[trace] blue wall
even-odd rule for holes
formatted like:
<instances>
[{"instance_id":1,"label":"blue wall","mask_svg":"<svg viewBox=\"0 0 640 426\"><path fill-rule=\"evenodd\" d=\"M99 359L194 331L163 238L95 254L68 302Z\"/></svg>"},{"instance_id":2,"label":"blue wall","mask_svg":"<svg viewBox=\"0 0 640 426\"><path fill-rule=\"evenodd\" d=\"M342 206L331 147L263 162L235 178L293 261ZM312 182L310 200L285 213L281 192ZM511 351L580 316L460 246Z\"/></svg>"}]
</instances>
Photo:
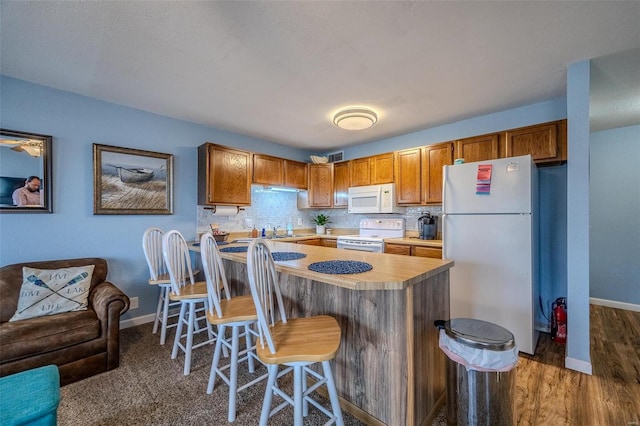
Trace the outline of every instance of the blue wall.
<instances>
[{"instance_id":1,"label":"blue wall","mask_svg":"<svg viewBox=\"0 0 640 426\"><path fill-rule=\"evenodd\" d=\"M2 76L0 80L1 124L4 128L53 135L54 157L53 171L54 195L54 213L49 215L0 214L0 265L31 260L96 256L108 258L110 268L109 278L129 295L140 297L140 309L125 315L124 319L154 313L157 294L146 283L148 274L141 248L141 235L150 226L180 230L188 238L195 238L197 217L196 196L196 147L207 141L302 161L309 157L307 152L100 101ZM93 216L93 186L92 143L129 147L174 154L174 215L161 216ZM565 118L566 108L564 99L557 99L458 122L443 126L345 149L345 159L355 158ZM540 168L541 209L541 292L546 311L551 300L566 295L566 166ZM285 211L281 220L285 223L291 212ZM547 320L540 316L535 321L544 324ZM352 227L354 222L346 220L346 227ZM305 210L299 216L309 216Z\"/></svg>"},{"instance_id":2,"label":"blue wall","mask_svg":"<svg viewBox=\"0 0 640 426\"><path fill-rule=\"evenodd\" d=\"M344 149L345 159L350 159L364 157L370 155L443 142L531 125L551 121L560 120L566 118L566 101L563 97L553 100L525 106L473 118L396 137L381 140L361 145L350 147Z\"/></svg>"},{"instance_id":3,"label":"blue wall","mask_svg":"<svg viewBox=\"0 0 640 426\"><path fill-rule=\"evenodd\" d=\"M590 60L573 63L568 67L567 83L568 149L570 157L567 167L567 307L568 311L567 330L567 345L565 367L591 374L592 370L590 353L589 264L589 106L590 84Z\"/></svg>"},{"instance_id":4,"label":"blue wall","mask_svg":"<svg viewBox=\"0 0 640 426\"><path fill-rule=\"evenodd\" d=\"M195 239L196 229L197 179L197 147L205 141L209 141L296 160L305 160L309 154L303 151L129 108L5 77L0 77L0 124L2 128L44 134L53 135L53 214L0 214L0 265L29 261L93 256L106 258L109 263L109 278L130 296L140 296L140 309L126 313L124 319L154 312L157 301L156 289L147 286L148 273L141 246L141 238L145 229L153 225L165 229L178 229L188 238ZM174 154L174 215L93 215L93 143L127 147Z\"/></svg>"},{"instance_id":5,"label":"blue wall","mask_svg":"<svg viewBox=\"0 0 640 426\"><path fill-rule=\"evenodd\" d=\"M640 125L592 133L590 139L590 297L640 305L640 226Z\"/></svg>"}]
</instances>

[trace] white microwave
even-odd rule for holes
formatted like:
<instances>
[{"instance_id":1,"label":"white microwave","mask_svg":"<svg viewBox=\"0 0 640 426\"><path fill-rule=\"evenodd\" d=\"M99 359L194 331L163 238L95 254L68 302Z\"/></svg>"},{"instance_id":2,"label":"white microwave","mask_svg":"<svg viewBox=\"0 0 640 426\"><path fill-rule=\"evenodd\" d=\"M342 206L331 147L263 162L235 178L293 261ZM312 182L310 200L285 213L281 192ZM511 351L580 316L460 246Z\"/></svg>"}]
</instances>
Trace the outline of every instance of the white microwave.
<instances>
[{"instance_id":1,"label":"white microwave","mask_svg":"<svg viewBox=\"0 0 640 426\"><path fill-rule=\"evenodd\" d=\"M404 209L396 205L395 188L395 183L384 184L367 186L353 187L348 188L348 212L359 214L384 213L403 213Z\"/></svg>"}]
</instances>

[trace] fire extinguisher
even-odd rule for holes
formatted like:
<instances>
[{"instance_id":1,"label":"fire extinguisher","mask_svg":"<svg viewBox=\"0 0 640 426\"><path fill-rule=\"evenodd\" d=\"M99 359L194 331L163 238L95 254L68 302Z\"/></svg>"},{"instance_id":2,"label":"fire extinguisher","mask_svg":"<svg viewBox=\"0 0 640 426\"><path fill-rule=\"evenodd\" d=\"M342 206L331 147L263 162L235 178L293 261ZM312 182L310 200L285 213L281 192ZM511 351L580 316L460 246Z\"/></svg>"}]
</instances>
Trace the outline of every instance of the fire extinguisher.
<instances>
[{"instance_id":1,"label":"fire extinguisher","mask_svg":"<svg viewBox=\"0 0 640 426\"><path fill-rule=\"evenodd\" d=\"M567 329L567 314L566 299L563 297L556 299L552 304L552 340L558 343L566 343Z\"/></svg>"}]
</instances>

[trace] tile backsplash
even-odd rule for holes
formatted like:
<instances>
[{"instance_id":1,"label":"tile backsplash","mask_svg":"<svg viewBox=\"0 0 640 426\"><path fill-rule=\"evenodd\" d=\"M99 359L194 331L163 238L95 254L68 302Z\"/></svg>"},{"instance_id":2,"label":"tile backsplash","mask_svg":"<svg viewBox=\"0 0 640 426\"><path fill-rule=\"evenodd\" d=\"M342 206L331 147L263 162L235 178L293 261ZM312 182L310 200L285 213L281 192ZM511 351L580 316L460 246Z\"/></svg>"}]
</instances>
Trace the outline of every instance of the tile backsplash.
<instances>
[{"instance_id":1,"label":"tile backsplash","mask_svg":"<svg viewBox=\"0 0 640 426\"><path fill-rule=\"evenodd\" d=\"M346 208L338 209L297 209L297 195L293 192L284 192L268 191L259 186L252 186L252 205L244 207L238 214L231 216L220 216L212 214L210 209L202 206L197 206L197 233L208 231L210 224L218 224L219 228L227 232L250 232L253 226L245 226L246 220L250 220L252 224L260 231L263 227L270 229L277 225L279 230L286 230L287 221L291 218L294 229L311 228L315 227L312 218L321 213L327 215L331 221L329 227L340 228L358 228L360 219L369 218L373 215L348 214ZM418 206L416 207L407 207L404 214L385 214L375 215L375 217L386 218L404 217L407 231L417 231L417 219L424 213L428 211L437 216L441 216L441 206ZM302 219L302 225L298 225L298 218ZM441 221L438 220L438 227L440 232Z\"/></svg>"}]
</instances>

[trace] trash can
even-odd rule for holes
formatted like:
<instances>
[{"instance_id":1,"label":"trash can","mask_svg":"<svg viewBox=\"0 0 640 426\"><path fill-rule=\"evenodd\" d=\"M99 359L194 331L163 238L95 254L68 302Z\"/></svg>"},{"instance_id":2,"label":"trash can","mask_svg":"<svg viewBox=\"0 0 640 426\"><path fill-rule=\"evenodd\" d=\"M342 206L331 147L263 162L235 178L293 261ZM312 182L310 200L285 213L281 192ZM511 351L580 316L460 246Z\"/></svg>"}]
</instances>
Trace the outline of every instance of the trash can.
<instances>
[{"instance_id":1,"label":"trash can","mask_svg":"<svg viewBox=\"0 0 640 426\"><path fill-rule=\"evenodd\" d=\"M449 425L504 425L516 425L515 394L515 369L518 359L518 353L513 334L504 328L489 322L465 318L458 318L447 321L436 321L435 325L440 329L439 347L447 356L447 421Z\"/></svg>"}]
</instances>

